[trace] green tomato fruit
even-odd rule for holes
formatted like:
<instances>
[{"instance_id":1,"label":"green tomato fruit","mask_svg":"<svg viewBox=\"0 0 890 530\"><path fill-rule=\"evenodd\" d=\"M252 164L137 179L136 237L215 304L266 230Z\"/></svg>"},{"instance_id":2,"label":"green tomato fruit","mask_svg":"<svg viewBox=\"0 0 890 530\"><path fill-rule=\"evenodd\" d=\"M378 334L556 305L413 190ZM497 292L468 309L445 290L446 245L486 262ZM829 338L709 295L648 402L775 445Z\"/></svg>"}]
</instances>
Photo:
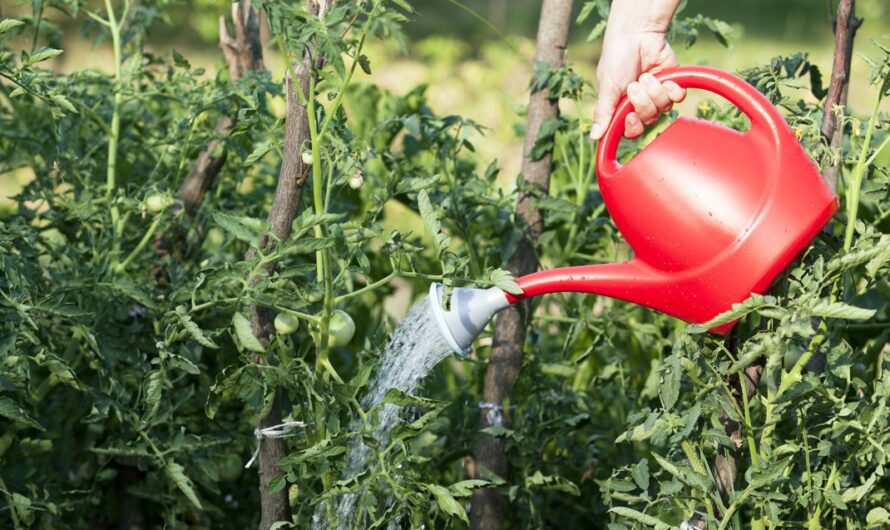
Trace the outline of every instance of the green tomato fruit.
<instances>
[{"instance_id":1,"label":"green tomato fruit","mask_svg":"<svg viewBox=\"0 0 890 530\"><path fill-rule=\"evenodd\" d=\"M306 300L311 303L316 303L322 301L324 295L323 294L322 290L316 287L317 288L310 288L306 294Z\"/></svg>"},{"instance_id":2,"label":"green tomato fruit","mask_svg":"<svg viewBox=\"0 0 890 530\"><path fill-rule=\"evenodd\" d=\"M353 189L358 189L362 186L363 182L363 176L361 171L357 171L350 179L348 182L349 187Z\"/></svg>"},{"instance_id":3,"label":"green tomato fruit","mask_svg":"<svg viewBox=\"0 0 890 530\"><path fill-rule=\"evenodd\" d=\"M146 197L144 201L145 206L148 211L154 213L159 213L165 210L174 204L175 200L166 194L156 193Z\"/></svg>"},{"instance_id":4,"label":"green tomato fruit","mask_svg":"<svg viewBox=\"0 0 890 530\"><path fill-rule=\"evenodd\" d=\"M783 358L783 365L786 370L791 370L803 354L805 349L796 344L790 344L787 348Z\"/></svg>"},{"instance_id":5,"label":"green tomato fruit","mask_svg":"<svg viewBox=\"0 0 890 530\"><path fill-rule=\"evenodd\" d=\"M349 314L341 310L335 310L331 317L329 328L329 346L333 347L337 347L345 345L353 338L355 331L355 325L353 320Z\"/></svg>"},{"instance_id":6,"label":"green tomato fruit","mask_svg":"<svg viewBox=\"0 0 890 530\"><path fill-rule=\"evenodd\" d=\"M277 314L274 320L274 326L278 334L283 335L288 335L293 333L299 328L299 320L297 317L287 313L282 313Z\"/></svg>"},{"instance_id":7,"label":"green tomato fruit","mask_svg":"<svg viewBox=\"0 0 890 530\"><path fill-rule=\"evenodd\" d=\"M304 166L311 166L313 163L313 157L312 152L308 151L304 151L301 155L301 160Z\"/></svg>"}]
</instances>

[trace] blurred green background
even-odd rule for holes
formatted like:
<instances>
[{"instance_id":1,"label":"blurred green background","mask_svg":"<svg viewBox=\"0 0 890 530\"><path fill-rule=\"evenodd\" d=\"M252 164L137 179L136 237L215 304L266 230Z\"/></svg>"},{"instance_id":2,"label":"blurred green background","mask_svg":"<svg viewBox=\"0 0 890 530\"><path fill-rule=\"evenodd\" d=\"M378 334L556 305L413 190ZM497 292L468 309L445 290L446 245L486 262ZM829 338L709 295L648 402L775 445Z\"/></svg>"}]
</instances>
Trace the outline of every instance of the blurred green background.
<instances>
[{"instance_id":1,"label":"blurred green background","mask_svg":"<svg viewBox=\"0 0 890 530\"><path fill-rule=\"evenodd\" d=\"M396 42L374 42L368 51L373 71L373 81L384 89L403 94L419 84L427 84L428 100L437 113L456 113L475 120L488 129L484 137L476 141L477 155L486 162L498 158L504 186L510 186L519 170L522 138L517 133L531 70L537 19L541 4L540 0L418 0L411 2L417 13L406 26L408 40L404 48ZM692 16L699 13L721 19L733 26L733 43L728 49L704 31L694 46L686 48L683 42L673 43L681 62L712 65L730 70L744 69L767 61L774 56L806 51L828 81L834 44L827 0L689 0L679 17ZM164 8L165 18L154 22L146 47L161 55L177 49L195 65L207 67L207 75L213 75L224 66L216 45L219 17L228 15L231 3L221 0L186 0ZM90 68L106 70L111 54L108 40L97 39L95 33L84 35L82 15L74 20L59 12L48 11L42 42L67 50L51 66L62 72ZM890 34L890 3L886 0L859 0L856 4L857 15L865 19L855 41L855 53L869 55L875 48L871 41ZM586 77L593 80L600 44L586 42L587 36L599 19L595 14L582 24L573 26L567 61ZM859 55L853 59L849 103L852 112L864 114L870 107L876 92L866 83L867 65ZM24 170L0 176L0 207L9 205L5 198L33 176ZM30 2L0 0L0 16L20 16L30 14ZM267 41L266 64L276 78L282 77L283 62ZM578 108L563 108L563 112L577 112L590 117L596 99L593 89ZM497 32L478 19L483 17ZM21 47L30 48L30 37ZM577 0L577 11L585 2ZM684 107L690 108L695 98Z\"/></svg>"}]
</instances>

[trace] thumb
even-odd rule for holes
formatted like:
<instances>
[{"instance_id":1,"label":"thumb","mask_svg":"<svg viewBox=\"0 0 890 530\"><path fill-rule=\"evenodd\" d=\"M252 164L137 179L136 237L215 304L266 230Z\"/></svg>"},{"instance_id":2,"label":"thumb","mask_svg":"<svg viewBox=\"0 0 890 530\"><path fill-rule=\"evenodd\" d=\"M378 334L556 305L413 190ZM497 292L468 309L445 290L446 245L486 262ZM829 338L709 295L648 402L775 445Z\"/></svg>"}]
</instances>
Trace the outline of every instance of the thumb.
<instances>
[{"instance_id":1,"label":"thumb","mask_svg":"<svg viewBox=\"0 0 890 530\"><path fill-rule=\"evenodd\" d=\"M599 140L604 134L612 118L616 106L621 94L619 90L611 87L601 87L601 91L594 111L593 120L590 133L590 138L595 141Z\"/></svg>"}]
</instances>

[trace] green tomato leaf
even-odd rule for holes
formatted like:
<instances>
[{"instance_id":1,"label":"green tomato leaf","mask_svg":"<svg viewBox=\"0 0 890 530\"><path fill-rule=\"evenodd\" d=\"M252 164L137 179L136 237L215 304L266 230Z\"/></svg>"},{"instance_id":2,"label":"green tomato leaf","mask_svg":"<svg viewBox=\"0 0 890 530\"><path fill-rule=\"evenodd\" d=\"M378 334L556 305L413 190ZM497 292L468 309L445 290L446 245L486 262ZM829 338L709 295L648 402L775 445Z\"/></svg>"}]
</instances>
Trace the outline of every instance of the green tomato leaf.
<instances>
[{"instance_id":1,"label":"green tomato leaf","mask_svg":"<svg viewBox=\"0 0 890 530\"><path fill-rule=\"evenodd\" d=\"M429 492L433 494L440 509L446 514L456 516L466 523L470 523L465 510L456 500L448 489L442 486L433 484L427 484L426 487Z\"/></svg>"},{"instance_id":2,"label":"green tomato leaf","mask_svg":"<svg viewBox=\"0 0 890 530\"><path fill-rule=\"evenodd\" d=\"M142 419L143 424L149 422L156 414L159 408L163 387L164 380L163 373L159 370L153 370L148 374L144 388L143 399L145 413Z\"/></svg>"},{"instance_id":3,"label":"green tomato leaf","mask_svg":"<svg viewBox=\"0 0 890 530\"><path fill-rule=\"evenodd\" d=\"M500 268L495 268L489 274L489 280L496 286L506 292L515 295L521 295L523 291L515 280L511 272Z\"/></svg>"},{"instance_id":4,"label":"green tomato leaf","mask_svg":"<svg viewBox=\"0 0 890 530\"><path fill-rule=\"evenodd\" d=\"M63 53L63 50L51 48L39 48L24 61L26 65L30 66L57 56Z\"/></svg>"},{"instance_id":5,"label":"green tomato leaf","mask_svg":"<svg viewBox=\"0 0 890 530\"><path fill-rule=\"evenodd\" d=\"M192 486L192 481L185 475L183 466L173 461L167 463L165 470L168 477L195 507L200 510L203 510L202 505L195 492Z\"/></svg>"},{"instance_id":6,"label":"green tomato leaf","mask_svg":"<svg viewBox=\"0 0 890 530\"><path fill-rule=\"evenodd\" d=\"M180 323L183 327L195 341L204 346L214 349L218 349L219 347L214 341L210 339L190 317L185 306L179 305L175 310L175 314Z\"/></svg>"},{"instance_id":7,"label":"green tomato leaf","mask_svg":"<svg viewBox=\"0 0 890 530\"><path fill-rule=\"evenodd\" d=\"M551 476L543 475L539 469L533 475L526 477L524 482L527 489L539 488L545 490L554 491L558 491L570 494L576 496L580 495L580 491L577 485L563 477L550 475Z\"/></svg>"},{"instance_id":8,"label":"green tomato leaf","mask_svg":"<svg viewBox=\"0 0 890 530\"><path fill-rule=\"evenodd\" d=\"M0 23L0 35L14 28L24 25L24 22L20 20L14 19L4 18Z\"/></svg>"},{"instance_id":9,"label":"green tomato leaf","mask_svg":"<svg viewBox=\"0 0 890 530\"><path fill-rule=\"evenodd\" d=\"M814 305L811 311L813 316L819 316L827 318L834 318L852 320L866 320L872 318L875 313L875 309L867 309L854 306L840 302L830 302L827 300L821 300Z\"/></svg>"},{"instance_id":10,"label":"green tomato leaf","mask_svg":"<svg viewBox=\"0 0 890 530\"><path fill-rule=\"evenodd\" d=\"M232 321L238 340L244 348L254 352L261 353L265 351L263 346L253 333L250 321L240 313L235 313Z\"/></svg>"},{"instance_id":11,"label":"green tomato leaf","mask_svg":"<svg viewBox=\"0 0 890 530\"><path fill-rule=\"evenodd\" d=\"M658 390L659 397L665 410L671 410L678 401L682 372L679 358L675 355L670 355L659 368L660 376L660 384Z\"/></svg>"},{"instance_id":12,"label":"green tomato leaf","mask_svg":"<svg viewBox=\"0 0 890 530\"><path fill-rule=\"evenodd\" d=\"M609 510L611 512L649 527L655 528L658 530L667 530L673 527L670 525L654 517L630 508L624 507L614 507Z\"/></svg>"},{"instance_id":13,"label":"green tomato leaf","mask_svg":"<svg viewBox=\"0 0 890 530\"><path fill-rule=\"evenodd\" d=\"M44 432L46 430L16 403L7 397L0 396L0 415L19 424L34 428Z\"/></svg>"},{"instance_id":14,"label":"green tomato leaf","mask_svg":"<svg viewBox=\"0 0 890 530\"><path fill-rule=\"evenodd\" d=\"M420 214L426 228L434 240L438 255L441 256L447 249L451 239L442 233L441 224L433 208L426 190L421 190L418 194L418 206Z\"/></svg>"},{"instance_id":15,"label":"green tomato leaf","mask_svg":"<svg viewBox=\"0 0 890 530\"><path fill-rule=\"evenodd\" d=\"M60 94L53 94L50 98L54 103L69 112L76 114L78 113L77 109L74 106L66 97Z\"/></svg>"},{"instance_id":16,"label":"green tomato leaf","mask_svg":"<svg viewBox=\"0 0 890 530\"><path fill-rule=\"evenodd\" d=\"M465 497L470 496L475 489L486 487L492 484L489 480L471 479L469 480L463 480L451 485L449 489L452 495L456 497Z\"/></svg>"},{"instance_id":17,"label":"green tomato leaf","mask_svg":"<svg viewBox=\"0 0 890 530\"><path fill-rule=\"evenodd\" d=\"M215 222L224 230L238 239L247 243L254 248L259 248L261 234L262 235L269 232L270 226L267 221L243 216L235 216L223 213L215 210L212 215Z\"/></svg>"}]
</instances>

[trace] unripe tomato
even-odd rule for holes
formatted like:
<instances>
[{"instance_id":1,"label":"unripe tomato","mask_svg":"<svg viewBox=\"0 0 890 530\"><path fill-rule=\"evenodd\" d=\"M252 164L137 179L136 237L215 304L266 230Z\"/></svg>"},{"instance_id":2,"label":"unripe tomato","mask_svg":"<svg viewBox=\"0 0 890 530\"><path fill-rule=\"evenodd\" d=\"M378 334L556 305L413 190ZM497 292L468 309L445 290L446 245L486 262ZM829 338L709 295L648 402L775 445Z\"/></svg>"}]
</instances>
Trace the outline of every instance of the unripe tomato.
<instances>
[{"instance_id":1,"label":"unripe tomato","mask_svg":"<svg viewBox=\"0 0 890 530\"><path fill-rule=\"evenodd\" d=\"M297 484L294 484L289 487L288 492L288 500L291 507L295 508L299 499L299 488Z\"/></svg>"},{"instance_id":2,"label":"unripe tomato","mask_svg":"<svg viewBox=\"0 0 890 530\"><path fill-rule=\"evenodd\" d=\"M145 198L144 203L147 210L153 213L159 213L165 210L174 204L175 200L166 194L156 193L150 195Z\"/></svg>"},{"instance_id":3,"label":"unripe tomato","mask_svg":"<svg viewBox=\"0 0 890 530\"><path fill-rule=\"evenodd\" d=\"M299 320L297 317L287 313L282 312L277 314L274 320L274 326L278 334L283 335L288 335L293 333L299 328Z\"/></svg>"},{"instance_id":4,"label":"unripe tomato","mask_svg":"<svg viewBox=\"0 0 890 530\"><path fill-rule=\"evenodd\" d=\"M309 151L305 151L301 154L301 158L303 165L307 166L311 166L313 163L313 156L311 152Z\"/></svg>"},{"instance_id":5,"label":"unripe tomato","mask_svg":"<svg viewBox=\"0 0 890 530\"><path fill-rule=\"evenodd\" d=\"M329 346L333 347L337 347L345 345L353 338L355 331L355 325L353 320L349 314L341 310L335 310L332 315L329 326Z\"/></svg>"},{"instance_id":6,"label":"unripe tomato","mask_svg":"<svg viewBox=\"0 0 890 530\"><path fill-rule=\"evenodd\" d=\"M788 345L787 349L783 357L783 365L786 371L790 371L798 361L805 351L800 345L792 343Z\"/></svg>"},{"instance_id":7,"label":"unripe tomato","mask_svg":"<svg viewBox=\"0 0 890 530\"><path fill-rule=\"evenodd\" d=\"M320 302L323 298L323 293L321 289L317 287L313 288L311 286L306 294L306 300L311 303L315 303Z\"/></svg>"},{"instance_id":8,"label":"unripe tomato","mask_svg":"<svg viewBox=\"0 0 890 530\"><path fill-rule=\"evenodd\" d=\"M357 171L350 179L348 183L351 189L358 189L362 186L363 182L363 176L361 171Z\"/></svg>"}]
</instances>

